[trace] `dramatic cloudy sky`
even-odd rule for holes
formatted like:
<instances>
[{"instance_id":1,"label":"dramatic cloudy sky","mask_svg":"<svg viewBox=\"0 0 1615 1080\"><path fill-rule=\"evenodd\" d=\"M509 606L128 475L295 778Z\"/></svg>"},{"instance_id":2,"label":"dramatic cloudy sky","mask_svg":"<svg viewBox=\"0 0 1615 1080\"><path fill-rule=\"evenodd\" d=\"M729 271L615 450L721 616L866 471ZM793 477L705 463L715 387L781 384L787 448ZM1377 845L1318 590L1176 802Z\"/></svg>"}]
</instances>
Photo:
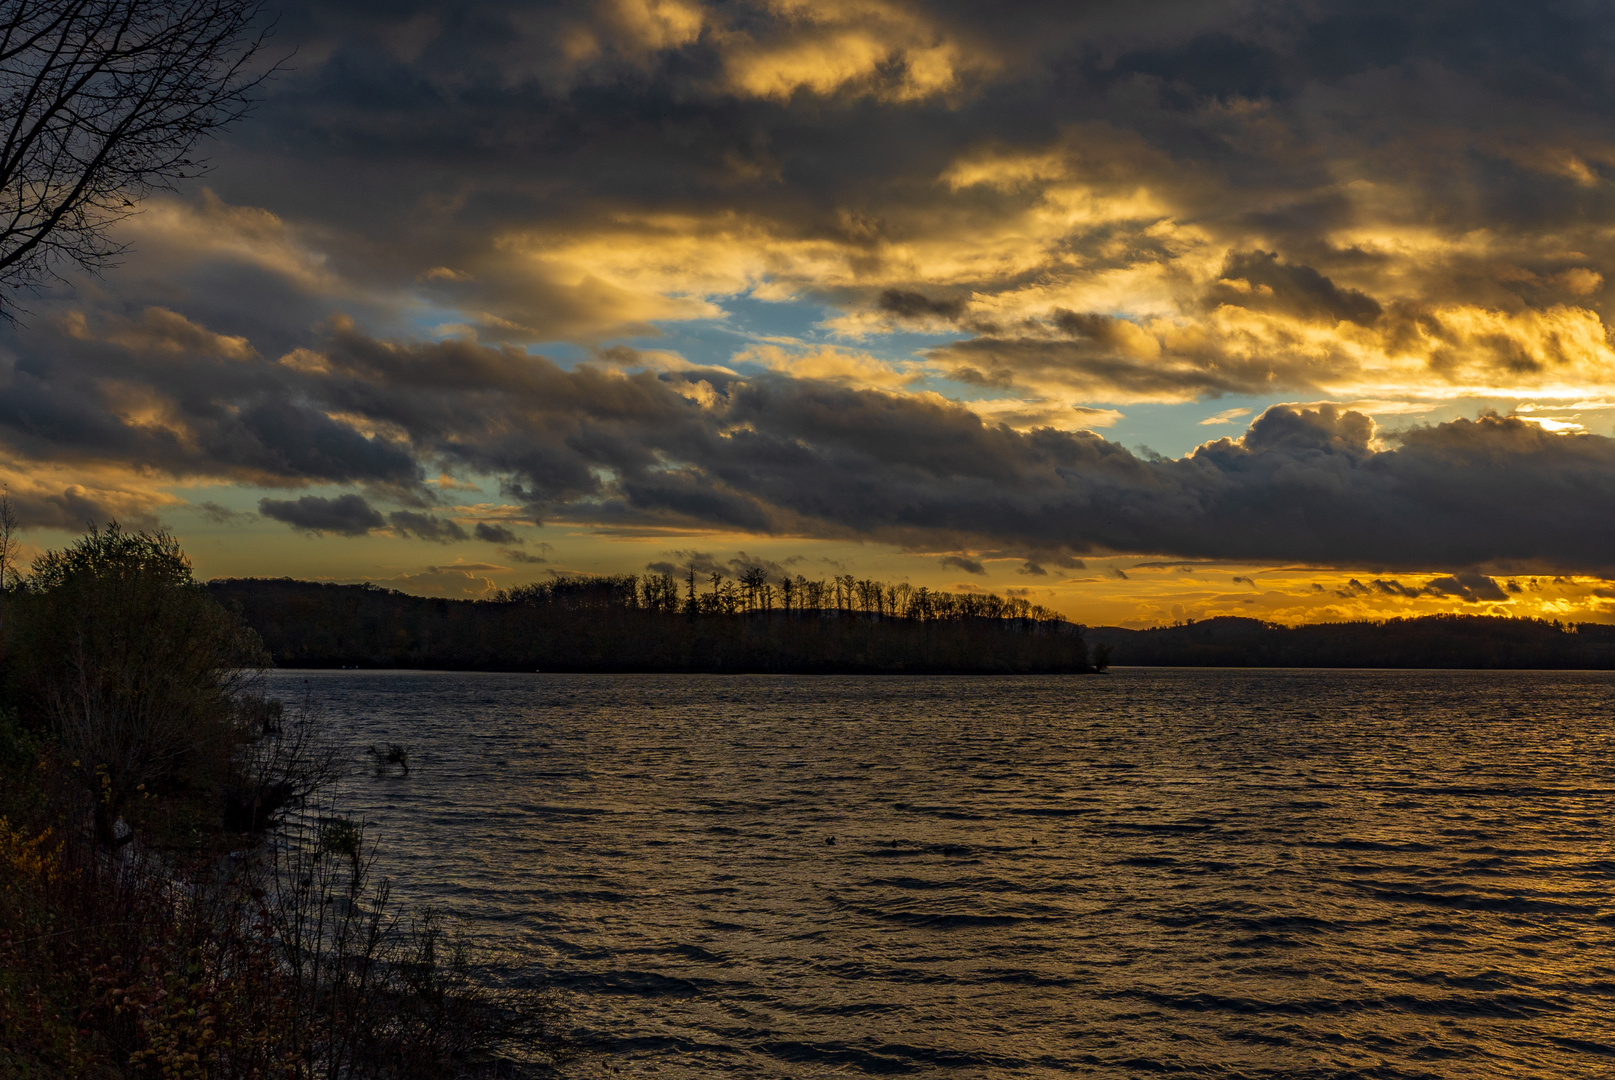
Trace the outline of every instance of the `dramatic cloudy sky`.
<instances>
[{"instance_id":1,"label":"dramatic cloudy sky","mask_svg":"<svg viewBox=\"0 0 1615 1080\"><path fill-rule=\"evenodd\" d=\"M1615 363L1606 323L1615 255L1615 11L1590 0L958 3L951 0L636 0L422 3L276 3L273 52L289 56L253 117L207 148L216 169L119 228L133 249L120 266L27 300L28 315L0 340L0 472L39 547L61 543L88 520L167 525L184 540L204 575L293 574L462 596L557 573L757 564L814 577L842 571L934 586L1016 591L1087 622L1147 623L1233 612L1289 621L1450 610L1615 620Z\"/></svg>"}]
</instances>

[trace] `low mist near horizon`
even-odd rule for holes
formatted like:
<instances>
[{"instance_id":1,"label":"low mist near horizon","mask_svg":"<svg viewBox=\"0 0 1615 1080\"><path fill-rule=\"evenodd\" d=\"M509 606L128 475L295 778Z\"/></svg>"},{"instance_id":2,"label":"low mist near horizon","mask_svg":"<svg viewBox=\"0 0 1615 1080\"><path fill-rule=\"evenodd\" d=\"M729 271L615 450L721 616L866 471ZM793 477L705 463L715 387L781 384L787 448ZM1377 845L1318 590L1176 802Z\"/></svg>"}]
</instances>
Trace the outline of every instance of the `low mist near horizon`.
<instances>
[{"instance_id":1,"label":"low mist near horizon","mask_svg":"<svg viewBox=\"0 0 1615 1080\"><path fill-rule=\"evenodd\" d=\"M32 556L100 523L172 530L205 576L372 582L418 595L472 598L557 575L652 572L862 578L1023 599L1084 623L1146 626L1232 614L1290 623L1452 612L1615 622L1615 371L1606 280L1615 269L1612 17L1599 5L1481 3L1017 3L614 0L490 4L277 3L257 109L204 147L212 172L151 199L116 228L120 264L44 288L0 334L0 473Z\"/></svg>"}]
</instances>

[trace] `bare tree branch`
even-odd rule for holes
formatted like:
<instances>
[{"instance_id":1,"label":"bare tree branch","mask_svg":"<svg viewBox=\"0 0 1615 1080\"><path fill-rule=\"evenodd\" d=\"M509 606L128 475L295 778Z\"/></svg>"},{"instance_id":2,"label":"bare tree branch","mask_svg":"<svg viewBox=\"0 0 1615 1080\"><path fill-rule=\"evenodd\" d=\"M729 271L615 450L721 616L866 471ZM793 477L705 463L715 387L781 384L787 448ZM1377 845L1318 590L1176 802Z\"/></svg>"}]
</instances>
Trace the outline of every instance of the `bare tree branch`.
<instances>
[{"instance_id":1,"label":"bare tree branch","mask_svg":"<svg viewBox=\"0 0 1615 1080\"><path fill-rule=\"evenodd\" d=\"M49 281L64 262L93 272L124 250L109 237L110 226L134 212L139 199L201 174L206 165L192 156L199 141L245 115L265 74L250 68L264 41L259 0L0 0L0 318L12 318L17 292Z\"/></svg>"}]
</instances>

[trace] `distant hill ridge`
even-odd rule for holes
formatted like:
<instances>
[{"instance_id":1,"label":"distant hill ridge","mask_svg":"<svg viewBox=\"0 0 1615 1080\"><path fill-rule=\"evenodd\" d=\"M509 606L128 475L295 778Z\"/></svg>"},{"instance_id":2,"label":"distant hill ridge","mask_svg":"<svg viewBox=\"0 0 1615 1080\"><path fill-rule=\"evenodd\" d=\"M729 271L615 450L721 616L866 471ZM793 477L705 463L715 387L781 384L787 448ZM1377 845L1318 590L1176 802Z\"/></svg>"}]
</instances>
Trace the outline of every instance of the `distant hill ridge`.
<instances>
[{"instance_id":1,"label":"distant hill ridge","mask_svg":"<svg viewBox=\"0 0 1615 1080\"><path fill-rule=\"evenodd\" d=\"M1615 626L1595 623L1573 624L1492 616L1434 615L1421 617L1284 626L1250 618L1227 616L1144 630L1109 627L1087 628L1086 636L1091 648L1109 647L1112 665L1180 666L1466 668L1615 669Z\"/></svg>"}]
</instances>

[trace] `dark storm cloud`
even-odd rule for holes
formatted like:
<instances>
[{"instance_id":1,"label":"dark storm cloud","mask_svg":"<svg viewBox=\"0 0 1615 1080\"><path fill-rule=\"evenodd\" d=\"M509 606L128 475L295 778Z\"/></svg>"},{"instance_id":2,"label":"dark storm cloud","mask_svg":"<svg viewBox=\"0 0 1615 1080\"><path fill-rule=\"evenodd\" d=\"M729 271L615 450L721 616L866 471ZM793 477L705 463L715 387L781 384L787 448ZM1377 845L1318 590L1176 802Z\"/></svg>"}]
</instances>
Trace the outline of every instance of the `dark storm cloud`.
<instances>
[{"instance_id":1,"label":"dark storm cloud","mask_svg":"<svg viewBox=\"0 0 1615 1080\"><path fill-rule=\"evenodd\" d=\"M1594 224L1615 214L1615 164L1605 122L1614 85L1603 56L1609 21L1603 9L1552 4L1169 3L832 5L810 11L776 4L612 3L291 3L279 6L277 40L299 58L269 86L263 108L215 151L214 185L226 203L190 212L191 231L149 217L136 260L108 283L115 309L179 305L197 321L244 335L268 357L307 342L306 326L340 306L371 329L394 334L423 306L491 341L599 341L708 310L690 298L746 291L766 265L787 292L891 319L951 322L973 336L933 355L954 378L992 388L1052 383L1095 398L1178 398L1277 390L1301 396L1360 377L1350 350L1302 359L1293 346L1327 319L1373 328L1386 355L1428 355L1431 379L1463 381L1467 362L1512 378L1578 362L1556 337L1536 351L1503 333L1464 334L1441 319L1442 304L1469 303L1512 317L1594 302L1615 255ZM1057 287L1046 303L994 303L1035 285L1080 287L1104 272L1150 274L1138 304L1200 320L1225 307L1275 320L1261 341L1230 340L1225 327L1149 348L1112 309L1080 310ZM307 472L331 447L266 414L258 443L238 447L244 466ZM1034 164L943 182L983 155ZM826 82L799 46L853 67ZM1092 210L1082 199L1121 200L1150 191L1134 210ZM1023 255L974 257L1016 236ZM952 75L928 86L915 73L940 62ZM1408 231L1438 240L1400 255ZM1019 329L1052 316L1046 336Z\"/></svg>"},{"instance_id":2,"label":"dark storm cloud","mask_svg":"<svg viewBox=\"0 0 1615 1080\"><path fill-rule=\"evenodd\" d=\"M293 500L260 499L259 510L262 515L285 523L298 530L313 533L328 533L345 536L360 536L386 525L386 519L358 494L347 494L332 498L306 496Z\"/></svg>"},{"instance_id":3,"label":"dark storm cloud","mask_svg":"<svg viewBox=\"0 0 1615 1080\"><path fill-rule=\"evenodd\" d=\"M276 476L304 476L338 480L370 480L409 483L419 479L419 470L406 449L360 433L310 409L273 401L254 404L227 427L224 417L217 417L217 430L210 432L205 449L215 461Z\"/></svg>"},{"instance_id":4,"label":"dark storm cloud","mask_svg":"<svg viewBox=\"0 0 1615 1080\"><path fill-rule=\"evenodd\" d=\"M1062 544L1075 553L1104 550L1219 558L1290 558L1327 564L1470 565L1497 559L1600 567L1612 562L1600 538L1615 519L1615 441L1595 436L1557 436L1516 420L1459 421L1406 433L1392 450L1374 450L1368 418L1332 408L1272 408L1240 439L1211 442L1183 460L1144 460L1094 434L1043 430L1024 434L985 425L964 410L867 393L771 384L733 387L731 413L748 425L706 445L705 476L785 522L809 520L888 538L947 535ZM635 488L640 506L656 506L656 477L648 477Z\"/></svg>"},{"instance_id":5,"label":"dark storm cloud","mask_svg":"<svg viewBox=\"0 0 1615 1080\"><path fill-rule=\"evenodd\" d=\"M289 484L371 477L415 477L450 468L492 475L533 513L627 529L694 525L773 533L872 538L928 550L984 550L1035 561L1117 551L1187 558L1286 560L1338 565L1470 567L1509 563L1577 571L1612 565L1604 539L1615 526L1615 440L1591 435L1558 435L1519 420L1490 417L1409 430L1381 449L1368 417L1331 406L1269 408L1241 438L1212 441L1181 460L1142 457L1091 432L1013 431L941 399L852 389L780 376L745 379L712 370L628 374L583 366L567 372L541 356L461 342L380 342L338 321L298 369L276 364L276 380L304 417L341 417L358 463L300 451L279 457L276 475ZM251 445L265 428L259 409L237 406L261 392L255 381L195 370L195 383L165 397L167 366L144 368L131 356L120 374L123 391L166 418L165 445L190 447L169 460L205 473L205 447ZM261 512L299 528L355 535L387 523L361 496L263 501ZM109 445L149 446L151 423L112 410L105 394L82 398L69 418L72 431L98 430ZM64 448L70 441L36 413L26 428L1 415L0 437ZM240 456L225 451L211 464L215 474L234 475ZM394 523L416 534L431 531L420 514ZM1450 588L1481 595L1485 586L1459 577ZM187 436L192 418L210 434L200 443ZM378 441L395 464L376 469Z\"/></svg>"},{"instance_id":6,"label":"dark storm cloud","mask_svg":"<svg viewBox=\"0 0 1615 1080\"><path fill-rule=\"evenodd\" d=\"M958 555L947 555L940 560L941 566L956 568L971 574L984 576L988 573L984 565L980 560Z\"/></svg>"},{"instance_id":7,"label":"dark storm cloud","mask_svg":"<svg viewBox=\"0 0 1615 1080\"><path fill-rule=\"evenodd\" d=\"M1612 369L1600 298L1615 266L1610 15L1602 5L1346 2L782 5L676 3L288 4L277 39L300 52L255 117L215 148L217 198L157 204L129 226L140 250L125 269L47 306L0 360L0 444L23 463L288 488L344 483L366 494L264 500L262 513L306 530L355 535L387 525L367 499L407 506L393 527L438 540L461 527L429 514L439 469L492 475L527 513L629 531L667 526L878 539L927 551L991 551L1030 572L1093 551L1364 566L1605 568L1615 505L1615 443L1491 417L1413 430L1381 445L1366 417L1332 408L1268 410L1241 438L1216 441L1177 461L1138 455L1093 433L999 428L944 400L711 370L631 371L641 356L609 342L673 320L715 317L735 294L818 300L879 326L948 323L966 336L926 354L947 377L988 388L1055 388L1061 400L1186 399L1230 393L1329 397L1395 359L1395 384L1490 385L1504 378L1592 385ZM18 496L31 522L78 524L77 515L142 512L96 488L63 485ZM616 364L564 367L508 344L562 340ZM1450 597L1490 597L1486 584L1456 571L1439 585Z\"/></svg>"},{"instance_id":8,"label":"dark storm cloud","mask_svg":"<svg viewBox=\"0 0 1615 1080\"><path fill-rule=\"evenodd\" d=\"M1398 288L1426 302L1461 294L1487 302L1540 307L1568 298L1550 251L1508 250L1507 235L1606 219L1615 206L1604 133L1612 83L1605 57L1608 16L1599 6L1505 3L1396 5L1335 0L1307 6L1260 2L834 6L810 13L771 4L285 4L279 37L300 59L270 87L266 105L220 158L216 184L232 203L272 207L329 240L330 267L367 285L417 291L476 325L485 339L541 340L645 326L654 313L600 278L582 283L534 269L512 238L630 237L652 249L677 219L731 231L738 220L781 244L822 243L846 264L839 281L800 283L809 291L905 318L961 318L965 295L989 295L1061 269L1065 255L1097 267L1172 265L1173 243L1139 230L1170 214L1234 248L1228 267L1276 312L1365 322L1384 300L1371 286L1392 257L1337 243L1334 232L1392 220L1460 234L1502 227L1499 256L1451 253L1399 268ZM1038 182L949 192L936 179L979 149L1044 154L1070 136L1061 167L1073 182L1116 193L1147 184L1168 203L1129 232L1108 221L1053 239L1049 264L929 282L923 262L904 280L889 248L955 230L963 243L1008 225L1043 196ZM856 68L841 40L868 44L870 69L828 79L792 47L817 48ZM922 50L940 44L953 76L929 88L914 82ZM1347 179L1387 193L1371 207L1357 198ZM636 234L628 221L663 222ZM1205 297L1183 294L1185 311Z\"/></svg>"},{"instance_id":9,"label":"dark storm cloud","mask_svg":"<svg viewBox=\"0 0 1615 1080\"><path fill-rule=\"evenodd\" d=\"M408 447L358 431L314 406L297 392L302 373L258 360L226 361L190 350L153 355L128 346L51 333L47 325L17 331L13 344L23 356L9 373L0 372L0 436L18 451L43 460L105 460L129 462L178 475L207 473L263 482L318 480L415 486L423 475Z\"/></svg>"}]
</instances>

